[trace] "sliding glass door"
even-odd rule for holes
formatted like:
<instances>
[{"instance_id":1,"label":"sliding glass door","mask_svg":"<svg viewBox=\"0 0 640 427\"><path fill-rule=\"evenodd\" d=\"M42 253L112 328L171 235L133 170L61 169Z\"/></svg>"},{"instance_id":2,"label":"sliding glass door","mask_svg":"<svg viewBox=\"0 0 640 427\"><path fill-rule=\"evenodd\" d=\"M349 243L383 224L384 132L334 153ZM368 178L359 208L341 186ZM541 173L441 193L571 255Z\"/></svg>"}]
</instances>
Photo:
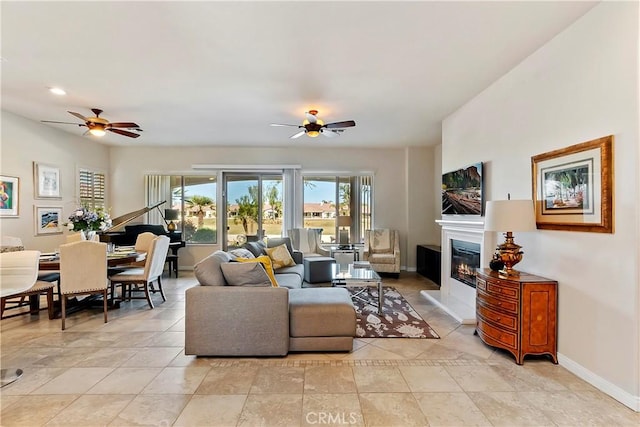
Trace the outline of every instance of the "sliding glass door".
<instances>
[{"instance_id":1,"label":"sliding glass door","mask_svg":"<svg viewBox=\"0 0 640 427\"><path fill-rule=\"evenodd\" d=\"M260 240L266 237L278 237L282 236L283 213L283 185L282 174L264 173L224 173L224 183L223 198L226 208L226 214L224 218L225 241L225 247L229 249L241 246L244 242Z\"/></svg>"}]
</instances>

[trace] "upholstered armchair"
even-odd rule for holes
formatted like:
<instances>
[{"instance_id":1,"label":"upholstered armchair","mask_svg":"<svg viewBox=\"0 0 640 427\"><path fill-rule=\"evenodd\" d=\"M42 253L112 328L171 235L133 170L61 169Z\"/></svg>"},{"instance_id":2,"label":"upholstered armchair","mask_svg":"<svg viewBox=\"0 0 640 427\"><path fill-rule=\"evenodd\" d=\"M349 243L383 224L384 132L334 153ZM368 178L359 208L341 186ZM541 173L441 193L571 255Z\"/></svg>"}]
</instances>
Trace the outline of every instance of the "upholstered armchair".
<instances>
[{"instance_id":1,"label":"upholstered armchair","mask_svg":"<svg viewBox=\"0 0 640 427\"><path fill-rule=\"evenodd\" d=\"M400 266L399 234L397 230L385 229L376 229L374 230L366 230L365 233L363 256L363 261L369 261L373 270L377 272L392 273L399 277Z\"/></svg>"},{"instance_id":2,"label":"upholstered armchair","mask_svg":"<svg viewBox=\"0 0 640 427\"><path fill-rule=\"evenodd\" d=\"M323 256L327 257L330 256L330 251L321 247L321 229L296 228L294 229L288 230L288 235L291 239L293 248L303 253L303 257Z\"/></svg>"}]
</instances>

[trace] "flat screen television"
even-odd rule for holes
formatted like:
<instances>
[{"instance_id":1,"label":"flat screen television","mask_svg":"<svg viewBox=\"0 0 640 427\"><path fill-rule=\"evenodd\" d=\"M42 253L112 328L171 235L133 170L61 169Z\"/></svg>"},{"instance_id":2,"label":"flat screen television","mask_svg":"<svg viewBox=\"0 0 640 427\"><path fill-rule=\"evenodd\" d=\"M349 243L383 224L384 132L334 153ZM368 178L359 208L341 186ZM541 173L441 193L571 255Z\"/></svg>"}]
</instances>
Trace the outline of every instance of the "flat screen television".
<instances>
[{"instance_id":1,"label":"flat screen television","mask_svg":"<svg viewBox=\"0 0 640 427\"><path fill-rule=\"evenodd\" d=\"M483 211L483 194L482 190L483 182L482 173L483 163L479 162L464 168L443 174L442 179L442 209L441 214L446 215L482 215Z\"/></svg>"}]
</instances>

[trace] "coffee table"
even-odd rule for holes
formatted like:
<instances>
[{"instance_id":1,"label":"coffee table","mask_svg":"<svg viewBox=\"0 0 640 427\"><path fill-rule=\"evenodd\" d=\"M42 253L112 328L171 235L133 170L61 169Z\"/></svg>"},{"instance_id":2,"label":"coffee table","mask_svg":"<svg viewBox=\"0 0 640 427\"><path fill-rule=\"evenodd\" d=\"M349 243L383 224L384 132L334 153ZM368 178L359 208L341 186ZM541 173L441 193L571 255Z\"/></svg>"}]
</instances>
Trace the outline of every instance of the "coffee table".
<instances>
[{"instance_id":1,"label":"coffee table","mask_svg":"<svg viewBox=\"0 0 640 427\"><path fill-rule=\"evenodd\" d=\"M332 273L331 280L332 286L345 286L351 283L361 283L363 282L367 284L377 284L378 292L378 302L377 306L379 315L383 314L383 309L384 297L381 278L373 269L369 268L356 267L352 264L332 264ZM362 301L372 305L370 301L359 296L368 289L365 288L361 291L354 294L351 296L361 300Z\"/></svg>"}]
</instances>

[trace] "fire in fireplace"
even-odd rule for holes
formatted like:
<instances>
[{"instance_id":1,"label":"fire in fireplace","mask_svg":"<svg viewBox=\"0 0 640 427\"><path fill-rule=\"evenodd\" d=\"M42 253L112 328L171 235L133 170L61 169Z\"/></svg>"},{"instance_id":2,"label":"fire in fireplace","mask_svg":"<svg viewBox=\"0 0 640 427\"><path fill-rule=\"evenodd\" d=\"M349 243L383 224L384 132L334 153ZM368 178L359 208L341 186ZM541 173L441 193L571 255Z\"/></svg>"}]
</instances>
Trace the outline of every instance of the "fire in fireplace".
<instances>
[{"instance_id":1,"label":"fire in fireplace","mask_svg":"<svg viewBox=\"0 0 640 427\"><path fill-rule=\"evenodd\" d=\"M480 244L476 243L451 239L451 277L471 287L476 288L476 271L480 266L480 254L481 248Z\"/></svg>"}]
</instances>

